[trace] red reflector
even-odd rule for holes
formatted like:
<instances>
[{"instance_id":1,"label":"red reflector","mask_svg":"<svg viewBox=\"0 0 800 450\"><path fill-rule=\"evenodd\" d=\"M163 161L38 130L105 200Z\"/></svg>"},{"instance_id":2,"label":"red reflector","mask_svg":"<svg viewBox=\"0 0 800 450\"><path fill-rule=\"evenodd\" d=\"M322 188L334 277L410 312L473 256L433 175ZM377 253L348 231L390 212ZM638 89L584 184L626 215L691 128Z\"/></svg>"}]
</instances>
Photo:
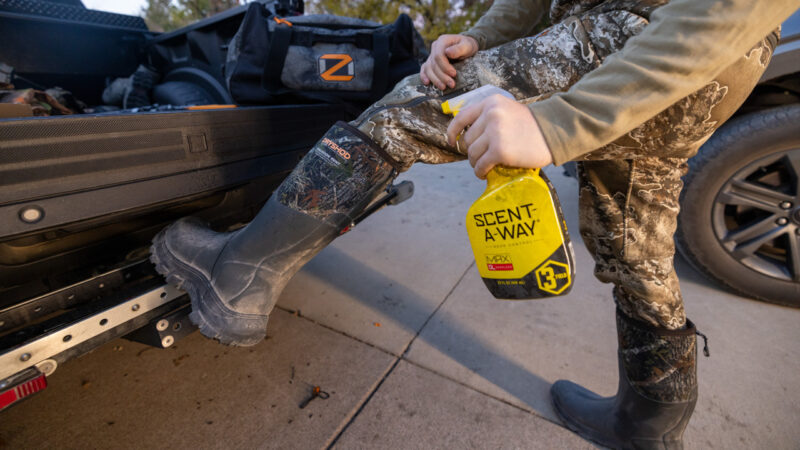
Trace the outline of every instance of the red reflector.
<instances>
[{"instance_id":1,"label":"red reflector","mask_svg":"<svg viewBox=\"0 0 800 450\"><path fill-rule=\"evenodd\" d=\"M47 386L47 382L45 374L41 374L33 379L9 388L6 390L0 393L0 410L4 409L12 404L38 392L46 388Z\"/></svg>"}]
</instances>

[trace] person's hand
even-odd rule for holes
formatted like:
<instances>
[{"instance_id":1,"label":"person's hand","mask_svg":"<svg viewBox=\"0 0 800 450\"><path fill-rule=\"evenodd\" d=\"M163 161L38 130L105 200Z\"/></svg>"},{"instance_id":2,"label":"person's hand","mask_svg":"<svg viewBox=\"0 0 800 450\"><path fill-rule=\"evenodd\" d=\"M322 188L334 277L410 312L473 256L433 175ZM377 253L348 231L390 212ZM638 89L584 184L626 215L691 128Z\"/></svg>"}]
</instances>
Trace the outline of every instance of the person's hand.
<instances>
[{"instance_id":1,"label":"person's hand","mask_svg":"<svg viewBox=\"0 0 800 450\"><path fill-rule=\"evenodd\" d=\"M474 55L479 49L478 43L474 38L463 35L457 35L445 34L437 38L432 44L430 54L428 58L421 68L420 73L420 77L424 85L432 83L436 87L441 90L455 87L456 70L453 66L450 61L463 59Z\"/></svg>"},{"instance_id":2,"label":"person's hand","mask_svg":"<svg viewBox=\"0 0 800 450\"><path fill-rule=\"evenodd\" d=\"M456 145L456 141L464 129L469 127L461 138L461 142L467 146L468 159L478 178L485 179L488 172L496 165L524 168L541 168L553 163L551 152L531 111L524 105L501 95L494 95L461 111L451 122L447 130L447 137L450 145Z\"/></svg>"}]
</instances>

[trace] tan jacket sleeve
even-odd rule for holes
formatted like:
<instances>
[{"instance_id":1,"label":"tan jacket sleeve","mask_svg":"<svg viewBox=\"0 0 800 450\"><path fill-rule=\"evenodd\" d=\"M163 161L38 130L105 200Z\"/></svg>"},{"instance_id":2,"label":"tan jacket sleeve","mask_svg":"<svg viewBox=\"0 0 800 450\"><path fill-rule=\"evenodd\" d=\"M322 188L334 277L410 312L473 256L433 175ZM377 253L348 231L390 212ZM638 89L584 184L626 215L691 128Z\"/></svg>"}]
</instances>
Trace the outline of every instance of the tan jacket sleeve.
<instances>
[{"instance_id":1,"label":"tan jacket sleeve","mask_svg":"<svg viewBox=\"0 0 800 450\"><path fill-rule=\"evenodd\" d=\"M517 39L528 36L549 8L550 0L495 0L490 8L471 29L461 34L475 38L478 42L481 50L489 48Z\"/></svg>"},{"instance_id":2,"label":"tan jacket sleeve","mask_svg":"<svg viewBox=\"0 0 800 450\"><path fill-rule=\"evenodd\" d=\"M673 0L652 14L650 23L641 34L630 39L621 51L608 57L600 67L585 76L565 93L560 93L529 106L540 127L557 164L561 164L610 143L657 114L682 98L698 90L743 55L750 48L767 35L800 6L799 0Z\"/></svg>"}]
</instances>

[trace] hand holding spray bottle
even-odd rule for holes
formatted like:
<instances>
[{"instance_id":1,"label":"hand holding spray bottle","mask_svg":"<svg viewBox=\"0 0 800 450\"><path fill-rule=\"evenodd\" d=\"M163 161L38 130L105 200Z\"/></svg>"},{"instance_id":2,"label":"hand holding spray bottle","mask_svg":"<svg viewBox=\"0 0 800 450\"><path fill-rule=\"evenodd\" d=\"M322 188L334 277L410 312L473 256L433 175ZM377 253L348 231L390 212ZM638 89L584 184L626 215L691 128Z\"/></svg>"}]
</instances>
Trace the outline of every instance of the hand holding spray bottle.
<instances>
[{"instance_id":1,"label":"hand holding spray bottle","mask_svg":"<svg viewBox=\"0 0 800 450\"><path fill-rule=\"evenodd\" d=\"M493 296L500 299L534 299L564 295L570 291L574 277L574 255L557 195L551 183L539 169L512 168L496 166L487 174L487 189L467 211L466 227L480 275ZM492 85L486 85L440 104L443 112L455 116L460 111L492 95L498 94L514 99L507 91Z\"/></svg>"}]
</instances>

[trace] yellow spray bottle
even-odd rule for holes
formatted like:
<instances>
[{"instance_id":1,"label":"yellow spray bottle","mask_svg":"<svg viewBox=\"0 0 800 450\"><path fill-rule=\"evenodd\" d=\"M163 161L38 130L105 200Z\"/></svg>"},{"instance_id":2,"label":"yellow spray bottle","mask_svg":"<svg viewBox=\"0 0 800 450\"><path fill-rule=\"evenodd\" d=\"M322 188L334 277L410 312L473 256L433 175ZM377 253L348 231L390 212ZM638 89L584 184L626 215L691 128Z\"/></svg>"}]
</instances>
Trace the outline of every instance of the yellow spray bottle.
<instances>
[{"instance_id":1,"label":"yellow spray bottle","mask_svg":"<svg viewBox=\"0 0 800 450\"><path fill-rule=\"evenodd\" d=\"M493 296L500 299L533 299L564 295L570 291L574 277L574 254L556 192L547 177L538 169L507 168L498 166L491 170L487 176L487 189L469 209L466 219L466 227L480 275ZM487 85L444 102L441 106L444 113L455 116L461 110L491 95L499 94L514 99L511 94L495 86Z\"/></svg>"}]
</instances>

